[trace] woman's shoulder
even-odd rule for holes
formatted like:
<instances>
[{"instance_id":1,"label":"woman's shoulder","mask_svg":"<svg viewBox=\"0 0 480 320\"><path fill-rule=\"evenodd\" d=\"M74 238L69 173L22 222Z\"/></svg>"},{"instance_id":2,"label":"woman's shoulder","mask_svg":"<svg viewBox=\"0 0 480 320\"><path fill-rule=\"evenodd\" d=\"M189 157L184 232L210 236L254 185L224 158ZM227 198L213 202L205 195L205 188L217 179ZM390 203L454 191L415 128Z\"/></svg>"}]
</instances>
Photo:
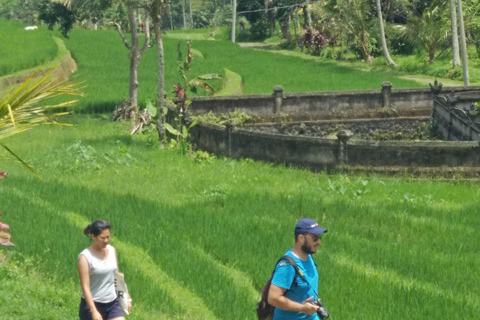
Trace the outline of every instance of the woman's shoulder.
<instances>
[{"instance_id":1,"label":"woman's shoulder","mask_svg":"<svg viewBox=\"0 0 480 320\"><path fill-rule=\"evenodd\" d=\"M112 245L108 244L107 247L108 251L111 252L115 253L116 251L116 250Z\"/></svg>"},{"instance_id":2,"label":"woman's shoulder","mask_svg":"<svg viewBox=\"0 0 480 320\"><path fill-rule=\"evenodd\" d=\"M87 259L88 261L88 259L91 255L91 253L88 248L86 248L80 252L77 258L77 261L81 256L85 256Z\"/></svg>"}]
</instances>

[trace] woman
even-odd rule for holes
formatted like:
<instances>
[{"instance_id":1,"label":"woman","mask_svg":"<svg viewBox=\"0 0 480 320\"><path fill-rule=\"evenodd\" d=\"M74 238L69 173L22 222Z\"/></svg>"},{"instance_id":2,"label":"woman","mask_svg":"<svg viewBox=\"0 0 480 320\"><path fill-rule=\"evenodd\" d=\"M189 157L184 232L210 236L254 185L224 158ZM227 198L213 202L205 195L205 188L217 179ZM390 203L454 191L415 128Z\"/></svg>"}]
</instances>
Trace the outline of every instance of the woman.
<instances>
[{"instance_id":1,"label":"woman","mask_svg":"<svg viewBox=\"0 0 480 320\"><path fill-rule=\"evenodd\" d=\"M124 316L118 301L116 294L114 282L114 275L118 268L117 258L115 248L109 244L111 234L110 231L110 224L103 220L96 220L85 228L84 233L92 239L92 244L80 253L78 259L78 269L82 290L82 295L79 311L79 316L81 320L125 320ZM131 308L131 304L129 304L129 312Z\"/></svg>"}]
</instances>

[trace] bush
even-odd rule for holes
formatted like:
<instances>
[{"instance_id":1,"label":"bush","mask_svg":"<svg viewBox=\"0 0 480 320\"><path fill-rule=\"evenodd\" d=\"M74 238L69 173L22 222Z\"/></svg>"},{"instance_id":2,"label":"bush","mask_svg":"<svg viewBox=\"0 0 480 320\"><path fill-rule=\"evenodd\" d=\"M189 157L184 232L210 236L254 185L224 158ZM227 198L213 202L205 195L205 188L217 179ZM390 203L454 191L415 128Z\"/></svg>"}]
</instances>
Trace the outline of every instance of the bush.
<instances>
[{"instance_id":1,"label":"bush","mask_svg":"<svg viewBox=\"0 0 480 320\"><path fill-rule=\"evenodd\" d=\"M408 55L412 55L415 50L415 46L412 40L410 40L402 34L396 29L387 26L386 31L386 37L390 44L389 48L393 54Z\"/></svg>"}]
</instances>

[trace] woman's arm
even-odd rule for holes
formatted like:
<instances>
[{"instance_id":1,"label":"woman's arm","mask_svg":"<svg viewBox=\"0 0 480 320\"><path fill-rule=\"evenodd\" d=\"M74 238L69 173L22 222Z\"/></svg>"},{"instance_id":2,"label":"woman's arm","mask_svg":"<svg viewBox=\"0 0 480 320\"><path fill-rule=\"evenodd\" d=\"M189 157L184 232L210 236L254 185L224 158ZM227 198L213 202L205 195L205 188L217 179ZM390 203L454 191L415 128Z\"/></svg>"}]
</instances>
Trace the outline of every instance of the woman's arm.
<instances>
[{"instance_id":1,"label":"woman's arm","mask_svg":"<svg viewBox=\"0 0 480 320\"><path fill-rule=\"evenodd\" d=\"M96 308L90 288L90 283L89 268L88 263L85 256L81 255L78 260L78 271L81 285L85 301L89 307L92 315L92 320L103 320L101 315Z\"/></svg>"}]
</instances>

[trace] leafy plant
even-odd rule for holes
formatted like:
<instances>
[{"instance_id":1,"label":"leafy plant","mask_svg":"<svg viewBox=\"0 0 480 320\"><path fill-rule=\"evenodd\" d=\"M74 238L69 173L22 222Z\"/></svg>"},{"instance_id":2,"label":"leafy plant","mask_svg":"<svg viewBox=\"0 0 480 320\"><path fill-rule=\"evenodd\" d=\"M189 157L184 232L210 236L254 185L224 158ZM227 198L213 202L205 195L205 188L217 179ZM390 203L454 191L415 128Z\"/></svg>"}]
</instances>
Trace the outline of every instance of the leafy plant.
<instances>
[{"instance_id":1,"label":"leafy plant","mask_svg":"<svg viewBox=\"0 0 480 320\"><path fill-rule=\"evenodd\" d=\"M195 119L188 127L182 124L179 125L177 129L175 128L170 124L166 122L165 125L165 129L170 133L175 136L176 136L176 140L180 147L182 154L184 154L188 151L189 147L188 139L189 137L189 133L190 129L196 125L199 119Z\"/></svg>"},{"instance_id":2,"label":"leafy plant","mask_svg":"<svg viewBox=\"0 0 480 320\"><path fill-rule=\"evenodd\" d=\"M31 129L40 124L59 124L54 119L54 117L68 114L68 112L54 112L54 110L71 106L78 100L72 100L50 105L43 103L50 99L60 97L65 95L78 96L82 95L76 84L71 84L61 80L61 76L53 76L53 70L38 79L34 79L35 72L20 86L5 96L0 101L0 146L4 148L7 152L38 176L33 167L25 162L3 143L2 140L17 134Z\"/></svg>"},{"instance_id":3,"label":"leafy plant","mask_svg":"<svg viewBox=\"0 0 480 320\"><path fill-rule=\"evenodd\" d=\"M230 113L222 114L217 116L211 111L204 115L194 117L201 122L221 124L222 125L232 120L239 126L243 126L246 122L252 119L252 117L245 113L236 109Z\"/></svg>"},{"instance_id":4,"label":"leafy plant","mask_svg":"<svg viewBox=\"0 0 480 320\"><path fill-rule=\"evenodd\" d=\"M55 24L58 24L63 36L66 37L68 33L72 28L75 21L75 16L74 12L69 9L64 5L60 3L56 2L52 2L49 0L42 0L39 5L39 13L38 18L47 24L49 29L52 30Z\"/></svg>"},{"instance_id":5,"label":"leafy plant","mask_svg":"<svg viewBox=\"0 0 480 320\"><path fill-rule=\"evenodd\" d=\"M215 155L213 154L211 154L206 151L199 150L195 152L194 152L192 157L194 161L201 163L207 162L211 162L214 158L215 160Z\"/></svg>"}]
</instances>

